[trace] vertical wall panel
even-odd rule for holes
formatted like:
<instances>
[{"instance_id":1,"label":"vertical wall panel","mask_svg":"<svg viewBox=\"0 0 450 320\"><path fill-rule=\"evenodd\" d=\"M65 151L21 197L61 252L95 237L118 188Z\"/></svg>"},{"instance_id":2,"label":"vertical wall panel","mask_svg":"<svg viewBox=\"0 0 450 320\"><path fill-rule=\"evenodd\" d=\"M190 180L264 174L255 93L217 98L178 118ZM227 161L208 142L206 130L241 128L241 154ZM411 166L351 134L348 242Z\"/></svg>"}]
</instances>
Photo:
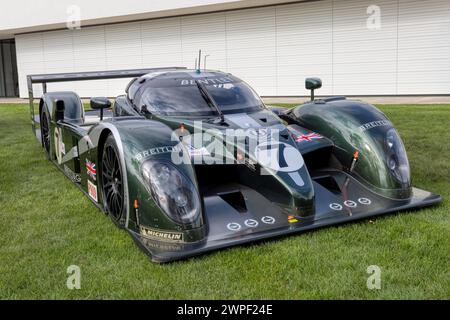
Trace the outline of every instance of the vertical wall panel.
<instances>
[{"instance_id":1,"label":"vertical wall panel","mask_svg":"<svg viewBox=\"0 0 450 320\"><path fill-rule=\"evenodd\" d=\"M226 44L225 13L218 13L216 14L211 14L182 17L181 22L183 64L188 67L193 68L195 64L195 60L198 56L198 50L202 49L202 57L205 55L209 55L207 58L207 68L225 70L227 66L226 61ZM204 58L202 61L201 67L203 68L204 64Z\"/></svg>"},{"instance_id":2,"label":"vertical wall panel","mask_svg":"<svg viewBox=\"0 0 450 320\"><path fill-rule=\"evenodd\" d=\"M275 7L268 7L266 8L251 9L228 12L226 14L226 39L228 71L243 79L253 86L258 93L268 95L277 95L276 70L276 30Z\"/></svg>"},{"instance_id":3,"label":"vertical wall panel","mask_svg":"<svg viewBox=\"0 0 450 320\"><path fill-rule=\"evenodd\" d=\"M141 23L142 47L142 66L148 68L166 66L183 66L182 57L181 24L181 18L177 17L176 18L160 19L147 21Z\"/></svg>"},{"instance_id":4,"label":"vertical wall panel","mask_svg":"<svg viewBox=\"0 0 450 320\"><path fill-rule=\"evenodd\" d=\"M372 94L396 94L396 61L397 39L397 1L385 0L372 1L362 0L346 0L344 1L334 1L333 14L333 94L353 94L357 95ZM380 10L379 29L372 27L368 27L367 22L372 13L368 14L366 9L372 5L376 5Z\"/></svg>"},{"instance_id":5,"label":"vertical wall panel","mask_svg":"<svg viewBox=\"0 0 450 320\"><path fill-rule=\"evenodd\" d=\"M67 30L60 30L56 31L46 32L42 33L44 65L45 73L55 73L74 72L73 34L73 31ZM52 83L48 84L48 91L60 91L73 90L75 84L71 83Z\"/></svg>"},{"instance_id":6,"label":"vertical wall panel","mask_svg":"<svg viewBox=\"0 0 450 320\"><path fill-rule=\"evenodd\" d=\"M45 73L44 62L43 40L42 33L36 33L32 34L28 34L16 36L16 48L18 69L19 79L20 97L27 97L28 95L26 76L32 74L40 74ZM36 97L42 94L41 85L35 85L33 86Z\"/></svg>"},{"instance_id":7,"label":"vertical wall panel","mask_svg":"<svg viewBox=\"0 0 450 320\"><path fill-rule=\"evenodd\" d=\"M98 26L100 27L84 28L78 30L74 30L73 35L73 45L74 59L73 68L75 72L102 70L107 70L105 30L105 26ZM72 90L81 94L89 92L89 95L96 96L103 96L107 94L108 86L108 82L105 80L99 80L95 81L90 81L72 82L73 89Z\"/></svg>"},{"instance_id":8,"label":"vertical wall panel","mask_svg":"<svg viewBox=\"0 0 450 320\"><path fill-rule=\"evenodd\" d=\"M320 2L313 2L282 6L276 7L276 19L277 23L276 32L277 83L278 87L277 94L286 96L293 95L304 95L308 94L304 87L304 81L305 77L318 76L323 80L323 87L320 91L320 94L332 94L332 11L331 0Z\"/></svg>"},{"instance_id":9,"label":"vertical wall panel","mask_svg":"<svg viewBox=\"0 0 450 320\"><path fill-rule=\"evenodd\" d=\"M124 24L120 24L110 25L105 27L105 36L106 64L107 70L130 69L142 68L142 48L141 23L126 23ZM108 85L107 96L115 96L124 93L124 89L130 80L131 79L113 79L107 81Z\"/></svg>"},{"instance_id":10,"label":"vertical wall panel","mask_svg":"<svg viewBox=\"0 0 450 320\"><path fill-rule=\"evenodd\" d=\"M398 92L404 94L416 94L421 92L439 94L450 94L450 1L446 0L409 1L399 0L399 30L398 53Z\"/></svg>"},{"instance_id":11,"label":"vertical wall panel","mask_svg":"<svg viewBox=\"0 0 450 320\"><path fill-rule=\"evenodd\" d=\"M322 0L291 4L215 13L166 18L145 21L84 28L72 31L66 30L20 35L16 36L20 91L22 97L27 96L26 75L36 73L107 70L130 68L170 66L184 66L192 68L199 49L208 56L206 67L230 72L243 79L255 88L260 95L269 96L307 95L304 85L304 77L319 76L323 81L323 88L317 92L321 95L344 94L361 95L431 94L450 94L450 2L446 0L376 0ZM123 94L128 79L52 85L49 90L73 89L83 96ZM374 5L380 8L380 28L368 28L367 21L373 13L367 12L368 7Z\"/></svg>"}]
</instances>

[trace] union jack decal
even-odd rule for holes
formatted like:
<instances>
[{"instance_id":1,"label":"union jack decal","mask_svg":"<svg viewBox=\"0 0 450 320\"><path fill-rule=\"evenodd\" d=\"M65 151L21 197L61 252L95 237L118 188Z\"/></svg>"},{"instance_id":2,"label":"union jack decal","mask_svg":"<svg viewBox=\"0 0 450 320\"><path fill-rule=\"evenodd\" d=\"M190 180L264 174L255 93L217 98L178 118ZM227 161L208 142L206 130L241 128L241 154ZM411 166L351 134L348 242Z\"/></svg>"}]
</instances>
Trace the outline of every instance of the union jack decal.
<instances>
[{"instance_id":1,"label":"union jack decal","mask_svg":"<svg viewBox=\"0 0 450 320\"><path fill-rule=\"evenodd\" d=\"M95 182L96 180L96 164L92 162L87 159L86 160L86 167L87 175L91 177Z\"/></svg>"},{"instance_id":2,"label":"union jack decal","mask_svg":"<svg viewBox=\"0 0 450 320\"><path fill-rule=\"evenodd\" d=\"M310 133L308 134L303 134L299 136L295 137L294 137L296 142L309 141L311 141L316 139L320 139L324 138L320 135L316 133Z\"/></svg>"}]
</instances>

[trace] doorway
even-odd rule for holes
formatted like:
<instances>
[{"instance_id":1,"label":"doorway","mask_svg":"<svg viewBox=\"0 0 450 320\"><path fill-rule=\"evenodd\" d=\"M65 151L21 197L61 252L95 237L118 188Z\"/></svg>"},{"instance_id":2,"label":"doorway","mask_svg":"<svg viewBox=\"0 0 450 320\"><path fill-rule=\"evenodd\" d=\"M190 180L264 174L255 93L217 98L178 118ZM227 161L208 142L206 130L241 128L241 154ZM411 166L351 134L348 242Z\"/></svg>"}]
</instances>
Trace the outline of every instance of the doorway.
<instances>
[{"instance_id":1,"label":"doorway","mask_svg":"<svg viewBox=\"0 0 450 320\"><path fill-rule=\"evenodd\" d=\"M18 97L19 95L18 77L15 41L14 39L10 39L6 40L0 40L0 97Z\"/></svg>"}]
</instances>

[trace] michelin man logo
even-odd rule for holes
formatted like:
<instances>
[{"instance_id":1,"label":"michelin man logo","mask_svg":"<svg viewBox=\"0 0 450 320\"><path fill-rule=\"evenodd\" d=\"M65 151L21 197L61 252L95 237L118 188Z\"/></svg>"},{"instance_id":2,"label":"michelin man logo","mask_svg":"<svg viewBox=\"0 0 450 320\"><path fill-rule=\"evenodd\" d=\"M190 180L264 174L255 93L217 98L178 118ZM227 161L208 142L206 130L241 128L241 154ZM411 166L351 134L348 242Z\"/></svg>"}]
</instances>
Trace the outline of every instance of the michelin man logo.
<instances>
[{"instance_id":1,"label":"michelin man logo","mask_svg":"<svg viewBox=\"0 0 450 320\"><path fill-rule=\"evenodd\" d=\"M304 182L298 171L298 170L304 166L304 161L300 151L287 143L276 141L265 141L257 146L255 150L255 156L260 164L267 169L277 172L286 172L298 186L303 186Z\"/></svg>"}]
</instances>

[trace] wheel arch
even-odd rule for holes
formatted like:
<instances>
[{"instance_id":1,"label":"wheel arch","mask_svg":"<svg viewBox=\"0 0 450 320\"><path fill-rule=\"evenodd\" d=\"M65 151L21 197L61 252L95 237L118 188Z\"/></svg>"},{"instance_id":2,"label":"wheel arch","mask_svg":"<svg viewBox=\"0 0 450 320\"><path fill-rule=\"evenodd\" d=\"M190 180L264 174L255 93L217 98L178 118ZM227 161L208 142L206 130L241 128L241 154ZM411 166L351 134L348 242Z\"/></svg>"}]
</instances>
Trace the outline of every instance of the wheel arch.
<instances>
[{"instance_id":1,"label":"wheel arch","mask_svg":"<svg viewBox=\"0 0 450 320\"><path fill-rule=\"evenodd\" d=\"M97 148L97 171L100 173L102 169L102 156L106 140L109 135L113 136L116 143L118 149L120 162L123 169L125 208L125 228L129 227L128 226L130 211L129 195L127 171L128 171L126 162L124 152L122 141L119 131L113 124L109 123L101 123L96 129L97 132L92 132L89 134L98 137L92 141ZM99 197L99 201L104 211L104 204L103 193L98 193L102 196ZM98 186L101 187L102 180L101 174L98 174Z\"/></svg>"},{"instance_id":2,"label":"wheel arch","mask_svg":"<svg viewBox=\"0 0 450 320\"><path fill-rule=\"evenodd\" d=\"M403 143L391 121L379 110L374 106L363 102L341 99L332 100L319 100L295 107L291 113L303 127L318 133L332 140L335 146L333 153L346 169L351 171L354 176L378 193L391 198L398 199L410 198L412 192L410 179L409 164L407 166L407 156L403 146ZM404 181L399 181L388 167L388 158L393 155L397 158L405 158L406 162L396 163L396 167L404 166ZM391 131L395 132L397 149L389 149L387 145L387 134ZM353 161L357 161L355 166L350 170ZM356 150L358 155L355 160Z\"/></svg>"},{"instance_id":3,"label":"wheel arch","mask_svg":"<svg viewBox=\"0 0 450 320\"><path fill-rule=\"evenodd\" d=\"M101 133L98 141L97 156L97 160L99 164L101 162L104 146L104 145L109 134L113 133L112 132L109 128L105 128Z\"/></svg>"},{"instance_id":4,"label":"wheel arch","mask_svg":"<svg viewBox=\"0 0 450 320\"><path fill-rule=\"evenodd\" d=\"M112 133L110 129L106 128L100 133L100 134L98 142L97 151L97 157L96 161L97 165L97 169L99 174L97 175L98 183L99 188L101 188L103 182L102 181L102 160L104 148L104 146L106 142L107 137ZM101 204L104 212L106 213L104 206L103 192L100 192L100 198L102 202Z\"/></svg>"}]
</instances>

